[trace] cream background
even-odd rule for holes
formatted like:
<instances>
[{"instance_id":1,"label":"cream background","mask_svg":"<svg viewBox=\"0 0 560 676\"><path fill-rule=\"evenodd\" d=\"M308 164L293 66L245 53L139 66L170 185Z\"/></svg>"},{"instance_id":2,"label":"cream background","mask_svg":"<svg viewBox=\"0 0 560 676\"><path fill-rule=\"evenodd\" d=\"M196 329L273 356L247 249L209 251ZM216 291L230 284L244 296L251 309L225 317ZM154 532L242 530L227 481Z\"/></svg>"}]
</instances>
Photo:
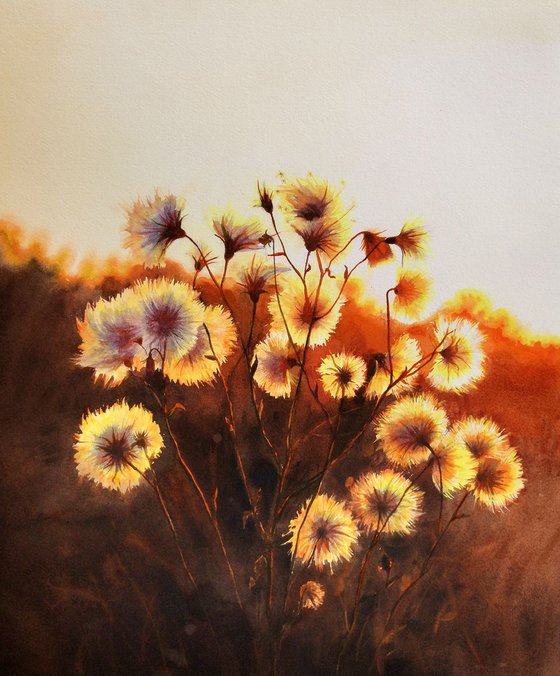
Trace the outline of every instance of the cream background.
<instances>
[{"instance_id":1,"label":"cream background","mask_svg":"<svg viewBox=\"0 0 560 676\"><path fill-rule=\"evenodd\" d=\"M430 269L436 280L436 303L467 286L488 291L497 307L505 306L535 330L560 333L559 214L560 142L557 130L560 110L560 3L538 0L352 1L130 1L2 0L0 7L0 62L2 85L0 112L0 215L49 232L52 249L69 243L81 257L92 250L103 255L120 247L121 204L160 187L185 195L189 201L190 228L200 230L208 207L229 204L242 208L253 200L255 179L273 180L278 169L294 175L310 171L333 180L346 179L345 195L357 201L357 224L395 231L410 212L425 215L433 236Z\"/></svg>"}]
</instances>

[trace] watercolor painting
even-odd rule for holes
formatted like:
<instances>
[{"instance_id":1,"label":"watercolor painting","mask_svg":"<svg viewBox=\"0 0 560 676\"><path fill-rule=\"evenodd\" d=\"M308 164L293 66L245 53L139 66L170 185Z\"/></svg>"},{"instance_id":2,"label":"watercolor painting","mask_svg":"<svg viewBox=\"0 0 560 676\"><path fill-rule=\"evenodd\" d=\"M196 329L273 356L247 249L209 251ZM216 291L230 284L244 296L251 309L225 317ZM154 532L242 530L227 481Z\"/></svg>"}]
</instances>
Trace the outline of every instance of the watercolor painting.
<instances>
[{"instance_id":1,"label":"watercolor painting","mask_svg":"<svg viewBox=\"0 0 560 676\"><path fill-rule=\"evenodd\" d=\"M560 257L560 140L555 132L560 106L560 6L547 1L359 2L90 2L5 2L0 20L3 84L0 207L0 260L2 451L1 673L12 675L147 674L453 676L468 674L560 674L560 491Z\"/></svg>"}]
</instances>

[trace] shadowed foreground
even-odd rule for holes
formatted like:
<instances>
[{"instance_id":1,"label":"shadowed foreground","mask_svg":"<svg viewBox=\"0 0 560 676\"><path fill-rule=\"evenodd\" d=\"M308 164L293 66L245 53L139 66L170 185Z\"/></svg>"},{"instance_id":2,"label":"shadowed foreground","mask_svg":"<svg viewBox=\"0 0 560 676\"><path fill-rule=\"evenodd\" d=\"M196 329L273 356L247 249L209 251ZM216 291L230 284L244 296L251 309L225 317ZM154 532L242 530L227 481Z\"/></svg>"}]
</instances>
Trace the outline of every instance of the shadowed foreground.
<instances>
[{"instance_id":1,"label":"shadowed foreground","mask_svg":"<svg viewBox=\"0 0 560 676\"><path fill-rule=\"evenodd\" d=\"M123 497L77 480L71 444L83 412L114 401L116 395L91 382L90 373L71 364L79 342L74 319L99 292L65 281L31 261L18 269L0 268L1 343L3 359L0 378L2 440L0 500L2 504L1 672L8 674L234 674L250 672L254 662L249 631L239 614L219 554L190 487L168 452L155 463L185 541L204 602L220 635L221 655L216 649L203 609L185 582L168 529L149 488L143 487ZM496 516L467 504L469 517L455 523L426 576L400 607L386 646L385 674L554 674L560 672L560 528L559 455L560 348L526 345L504 335L498 322L482 328L488 336L489 372L481 388L468 396L443 398L450 415L488 415L507 430L523 461L528 486L508 512ZM248 606L262 590L254 564L252 526L243 527L244 497L220 413L223 394L218 386L189 389L183 400L186 410L175 420L180 439L188 440L188 456L209 490L217 486L217 504L235 569L242 571L239 583ZM326 602L319 612L305 614L287 633L279 662L279 673L334 674L341 614L335 588L346 580L341 576L318 575L327 588ZM338 335L350 336L352 348L375 347L378 329L364 308L354 304L343 318ZM411 541L389 540L385 548L395 562L395 573L407 575L407 564L423 558L431 543L425 526ZM330 492L342 491L345 477L365 467L356 448L325 488ZM260 487L275 480L265 459L251 467L251 482ZM135 402L145 398L141 386L128 380L115 394ZM250 407L240 399L237 414L249 431L245 443L253 442ZM266 399L269 425L287 404ZM106 294L116 290L116 281L108 278L100 290ZM311 443L301 463L314 461ZM364 662L355 673L368 673Z\"/></svg>"}]
</instances>

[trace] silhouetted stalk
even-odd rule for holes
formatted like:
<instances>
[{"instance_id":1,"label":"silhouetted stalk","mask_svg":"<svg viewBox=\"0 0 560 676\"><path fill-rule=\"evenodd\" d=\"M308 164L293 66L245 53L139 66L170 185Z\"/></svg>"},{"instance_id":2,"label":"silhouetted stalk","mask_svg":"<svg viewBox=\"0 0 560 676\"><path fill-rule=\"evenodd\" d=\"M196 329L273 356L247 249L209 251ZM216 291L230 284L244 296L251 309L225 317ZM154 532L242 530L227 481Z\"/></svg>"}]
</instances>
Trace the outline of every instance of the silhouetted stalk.
<instances>
[{"instance_id":1,"label":"silhouetted stalk","mask_svg":"<svg viewBox=\"0 0 560 676\"><path fill-rule=\"evenodd\" d=\"M429 564L436 551L452 523L462 517L459 513L470 493L467 489L462 497L449 520L444 528L439 534L429 552L421 567L419 575L400 593L389 612L380 638L375 645L376 662L379 669L379 658L378 651L383 642L389 626L399 606L410 590L414 588L429 571Z\"/></svg>"},{"instance_id":2,"label":"silhouetted stalk","mask_svg":"<svg viewBox=\"0 0 560 676\"><path fill-rule=\"evenodd\" d=\"M190 242L195 246L203 260L206 268L212 281L219 292L222 299L241 338L241 326L225 294L224 285L230 260L224 258L224 266L220 283L211 270L205 258L201 248L194 239L187 235ZM247 346L241 341L242 351L247 365L248 375L250 379L251 395L258 425L262 436L272 452L274 458L275 464L278 464L277 454L263 426L262 420L259 414L254 395L254 390L251 372L251 367L249 351L254 321L255 317L253 316L250 335ZM256 313L256 305L253 312Z\"/></svg>"},{"instance_id":3,"label":"silhouetted stalk","mask_svg":"<svg viewBox=\"0 0 560 676\"><path fill-rule=\"evenodd\" d=\"M164 403L153 389L149 383L145 382L146 386L160 407L160 411L164 420L167 432L172 442L175 451L175 455L185 474L194 488L203 506L217 537L228 571L233 587L237 603L242 611L244 611L237 584L236 578L223 538L217 517L210 505L193 471L181 452L179 443L170 423L170 414L167 408L166 402Z\"/></svg>"},{"instance_id":4,"label":"silhouetted stalk","mask_svg":"<svg viewBox=\"0 0 560 676\"><path fill-rule=\"evenodd\" d=\"M222 369L214 350L209 330L205 323L203 325L208 338L210 349L215 360L226 398L228 406L229 416L229 427L233 443L234 451L236 457L238 468L242 481L251 509L256 526L262 537L266 533L254 502L243 460L239 447L234 414L234 409L229 388Z\"/></svg>"},{"instance_id":5,"label":"silhouetted stalk","mask_svg":"<svg viewBox=\"0 0 560 676\"><path fill-rule=\"evenodd\" d=\"M147 473L140 470L129 460L125 461L137 472L138 472L153 490L164 515L173 538L174 544L180 560L185 575L198 597L201 604L201 609L209 627L216 645L220 647L220 643L209 615L204 606L199 588L191 571L181 544L176 527L167 505L166 501L160 488L158 479L156 473L150 465L152 479Z\"/></svg>"},{"instance_id":6,"label":"silhouetted stalk","mask_svg":"<svg viewBox=\"0 0 560 676\"><path fill-rule=\"evenodd\" d=\"M257 303L252 300L252 311L249 332L246 347L244 350L247 368L252 406L260 432L272 455L273 460L277 470L280 471L280 462L276 450L267 433L257 404L254 383L251 361L252 354L251 345L256 317Z\"/></svg>"},{"instance_id":7,"label":"silhouetted stalk","mask_svg":"<svg viewBox=\"0 0 560 676\"><path fill-rule=\"evenodd\" d=\"M429 461L418 474L412 478L396 505L385 518L383 523L379 524L379 518L376 530L362 560L354 599L354 603L350 628L343 640L337 659L337 675L340 671L341 662L350 638L357 624L359 613L358 611L361 600L367 572L367 568L374 548L392 516L397 510L407 494L418 481L430 466Z\"/></svg>"},{"instance_id":8,"label":"silhouetted stalk","mask_svg":"<svg viewBox=\"0 0 560 676\"><path fill-rule=\"evenodd\" d=\"M324 478L330 463L336 442L341 416L343 406L344 398L342 397L339 404L335 427L332 434L331 440L325 461L321 470L318 484L311 499L308 501L303 518L296 535L292 557L292 561L290 573L292 574L296 558L296 554L300 538L300 534L303 527L314 502L317 498L322 487Z\"/></svg>"},{"instance_id":9,"label":"silhouetted stalk","mask_svg":"<svg viewBox=\"0 0 560 676\"><path fill-rule=\"evenodd\" d=\"M440 497L439 514L437 528L437 532L438 536L441 531L443 516L444 501L443 482L441 463L439 456L435 452L431 445L428 443L423 444L430 452L436 463L438 468L439 478L439 487Z\"/></svg>"}]
</instances>

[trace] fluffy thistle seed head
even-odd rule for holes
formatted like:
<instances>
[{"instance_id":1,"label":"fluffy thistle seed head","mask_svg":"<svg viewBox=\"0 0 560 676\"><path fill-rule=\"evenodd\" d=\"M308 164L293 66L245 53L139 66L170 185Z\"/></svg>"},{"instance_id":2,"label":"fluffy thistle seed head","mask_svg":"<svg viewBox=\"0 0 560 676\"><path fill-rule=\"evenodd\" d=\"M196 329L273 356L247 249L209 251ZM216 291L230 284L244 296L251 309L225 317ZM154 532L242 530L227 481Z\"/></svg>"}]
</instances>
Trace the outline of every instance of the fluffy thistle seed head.
<instances>
[{"instance_id":1,"label":"fluffy thistle seed head","mask_svg":"<svg viewBox=\"0 0 560 676\"><path fill-rule=\"evenodd\" d=\"M427 233L424 227L424 221L421 217L405 222L399 234L394 237L387 238L387 242L396 244L401 250L403 257L407 256L419 258L425 256L427 245Z\"/></svg>"},{"instance_id":2,"label":"fluffy thistle seed head","mask_svg":"<svg viewBox=\"0 0 560 676\"><path fill-rule=\"evenodd\" d=\"M332 497L324 494L319 494L308 509L309 500L289 523L289 544L292 556L306 564L312 562L318 570L322 570L325 566L329 566L332 573L332 566L342 560L349 560L353 554L352 549L359 536L358 529L350 511L343 504Z\"/></svg>"},{"instance_id":3,"label":"fluffy thistle seed head","mask_svg":"<svg viewBox=\"0 0 560 676\"><path fill-rule=\"evenodd\" d=\"M258 204L263 210L269 214L272 214L274 209L273 200L272 201L273 192L268 190L265 184L261 186L260 182L257 182L258 200Z\"/></svg>"},{"instance_id":4,"label":"fluffy thistle seed head","mask_svg":"<svg viewBox=\"0 0 560 676\"><path fill-rule=\"evenodd\" d=\"M283 182L276 191L280 199L280 207L286 213L288 221L293 229L302 239L308 252L318 251L328 255L333 254L341 248L344 236L348 228L348 217L349 209L345 208L340 198L340 191L336 190L325 181L308 173L308 177L289 180L282 176Z\"/></svg>"},{"instance_id":5,"label":"fluffy thistle seed head","mask_svg":"<svg viewBox=\"0 0 560 676\"><path fill-rule=\"evenodd\" d=\"M285 331L284 318L292 338L296 346L304 346L309 332L309 347L314 347L325 344L337 326L345 300L344 296L338 297L339 291L336 282L329 278L324 278L319 291L317 285L313 283L313 278L308 274L307 293L299 280L290 279L283 282L283 288L279 295L270 299L268 309L272 316L272 331ZM282 310L280 313L279 302ZM317 291L319 296L317 300Z\"/></svg>"},{"instance_id":6,"label":"fluffy thistle seed head","mask_svg":"<svg viewBox=\"0 0 560 676\"><path fill-rule=\"evenodd\" d=\"M407 320L418 320L424 311L431 294L431 280L421 272L402 268L397 272L397 280L394 290L394 295L392 301L392 313L395 318Z\"/></svg>"},{"instance_id":7,"label":"fluffy thistle seed head","mask_svg":"<svg viewBox=\"0 0 560 676\"><path fill-rule=\"evenodd\" d=\"M382 263L390 261L394 258L391 248L380 233L367 231L362 234L362 241L361 246L365 256L367 256L368 266L373 267Z\"/></svg>"},{"instance_id":8,"label":"fluffy thistle seed head","mask_svg":"<svg viewBox=\"0 0 560 676\"><path fill-rule=\"evenodd\" d=\"M245 291L249 296L253 303L258 303L262 294L266 293L270 280L274 278L275 272L275 268L264 258L257 259L253 256L250 266L243 269L240 275L240 280L238 283ZM287 270L285 268L278 269L276 266L276 275L278 276Z\"/></svg>"},{"instance_id":9,"label":"fluffy thistle seed head","mask_svg":"<svg viewBox=\"0 0 560 676\"><path fill-rule=\"evenodd\" d=\"M364 474L351 487L350 507L356 517L369 533L381 531L391 534L410 534L414 529L416 521L421 514L421 509L423 493L404 476L389 469L379 473L371 472Z\"/></svg>"},{"instance_id":10,"label":"fluffy thistle seed head","mask_svg":"<svg viewBox=\"0 0 560 676\"><path fill-rule=\"evenodd\" d=\"M472 454L463 446L456 444L453 435L451 434L441 440L433 450L437 458L432 467L432 480L437 489L443 492L446 497L450 497L457 491L469 485L476 475L478 463Z\"/></svg>"},{"instance_id":11,"label":"fluffy thistle seed head","mask_svg":"<svg viewBox=\"0 0 560 676\"><path fill-rule=\"evenodd\" d=\"M182 226L183 218L182 211L184 204L171 194L162 196L156 190L153 198L148 198L144 201L138 199L127 210L127 222L123 228L126 234L124 244L125 248L129 248L136 259L147 268L162 265L165 254L170 245L176 240L187 236Z\"/></svg>"},{"instance_id":12,"label":"fluffy thistle seed head","mask_svg":"<svg viewBox=\"0 0 560 676\"><path fill-rule=\"evenodd\" d=\"M202 322L197 330L196 341L192 348L176 359L170 362L167 368L167 376L171 380L187 386L204 384L212 382L220 366L225 363L237 346L237 332L233 321L229 312L220 306L206 306L203 311Z\"/></svg>"},{"instance_id":13,"label":"fluffy thistle seed head","mask_svg":"<svg viewBox=\"0 0 560 676\"><path fill-rule=\"evenodd\" d=\"M166 366L174 360L190 350L195 344L202 321L204 307L198 298L198 294L189 284L160 278L153 280L144 280L135 286L134 290L140 300L142 312L143 345L148 350L154 349L166 357Z\"/></svg>"},{"instance_id":14,"label":"fluffy thistle seed head","mask_svg":"<svg viewBox=\"0 0 560 676\"><path fill-rule=\"evenodd\" d=\"M503 451L499 457L493 456L483 456L479 459L477 473L469 487L472 489L476 502L493 511L501 511L517 498L524 485L523 471L521 462L515 450L510 447L509 451Z\"/></svg>"},{"instance_id":15,"label":"fluffy thistle seed head","mask_svg":"<svg viewBox=\"0 0 560 676\"><path fill-rule=\"evenodd\" d=\"M509 452L509 445L505 434L498 427L494 422L487 418L478 418L470 416L463 420L457 421L453 426L451 431L455 444L462 447L478 459L489 456L499 456L505 452Z\"/></svg>"},{"instance_id":16,"label":"fluffy thistle seed head","mask_svg":"<svg viewBox=\"0 0 560 676\"><path fill-rule=\"evenodd\" d=\"M429 395L420 394L415 396L407 396L394 403L385 410L376 429L378 438L388 459L395 465L403 467L416 465L430 458L430 452L428 446L437 446L448 427L448 417L437 401Z\"/></svg>"},{"instance_id":17,"label":"fluffy thistle seed head","mask_svg":"<svg viewBox=\"0 0 560 676\"><path fill-rule=\"evenodd\" d=\"M110 300L102 299L86 307L83 320L77 320L77 328L82 341L79 347L80 354L75 361L82 367L90 367L94 369L94 377L104 380L105 384L114 386L120 384L129 372L130 368L139 368L143 352L141 345L142 339L142 312L138 297L129 288Z\"/></svg>"},{"instance_id":18,"label":"fluffy thistle seed head","mask_svg":"<svg viewBox=\"0 0 560 676\"><path fill-rule=\"evenodd\" d=\"M400 380L401 376L419 362L421 355L420 347L417 341L406 334L402 334L391 347L391 363L387 355L376 356L376 368L366 388L366 398L371 399L375 397L379 398L387 389L391 382L391 364L393 373L393 385L390 391L394 396L398 396L410 389L419 377L417 373L411 376L405 376Z\"/></svg>"},{"instance_id":19,"label":"fluffy thistle seed head","mask_svg":"<svg viewBox=\"0 0 560 676\"><path fill-rule=\"evenodd\" d=\"M324 586L317 582L313 581L306 581L300 588L300 592L299 592L301 607L305 609L317 610L321 607L324 601L325 594L325 590Z\"/></svg>"},{"instance_id":20,"label":"fluffy thistle seed head","mask_svg":"<svg viewBox=\"0 0 560 676\"><path fill-rule=\"evenodd\" d=\"M366 373L366 365L363 358L343 352L342 353L334 354L328 356L323 359L318 369L319 374L324 388L329 395L335 399L349 398L353 397L364 382Z\"/></svg>"},{"instance_id":21,"label":"fluffy thistle seed head","mask_svg":"<svg viewBox=\"0 0 560 676\"><path fill-rule=\"evenodd\" d=\"M91 480L105 488L116 490L124 493L136 486L142 481L142 474L149 470L151 461L161 453L163 442L160 431L151 414L141 406L130 406L124 402L118 402L107 408L88 413L84 416L74 445L76 466L79 475Z\"/></svg>"},{"instance_id":22,"label":"fluffy thistle seed head","mask_svg":"<svg viewBox=\"0 0 560 676\"><path fill-rule=\"evenodd\" d=\"M437 322L435 329L435 345L442 343L435 357L427 377L432 386L442 391L451 391L460 393L472 390L484 375L484 364L485 356L482 349L483 338L477 326L472 322L462 319L447 321L442 319Z\"/></svg>"},{"instance_id":23,"label":"fluffy thistle seed head","mask_svg":"<svg viewBox=\"0 0 560 676\"><path fill-rule=\"evenodd\" d=\"M259 240L262 234L262 225L257 221L237 221L236 217L231 213L227 213L212 220L212 224L216 235L222 242L224 246L224 260L230 260L237 253L242 251L258 249L262 246Z\"/></svg>"},{"instance_id":24,"label":"fluffy thistle seed head","mask_svg":"<svg viewBox=\"0 0 560 676\"><path fill-rule=\"evenodd\" d=\"M256 345L254 355L257 365L254 375L254 380L261 389L274 397L289 397L297 379L297 360L285 333L277 331L271 333L261 342Z\"/></svg>"}]
</instances>

